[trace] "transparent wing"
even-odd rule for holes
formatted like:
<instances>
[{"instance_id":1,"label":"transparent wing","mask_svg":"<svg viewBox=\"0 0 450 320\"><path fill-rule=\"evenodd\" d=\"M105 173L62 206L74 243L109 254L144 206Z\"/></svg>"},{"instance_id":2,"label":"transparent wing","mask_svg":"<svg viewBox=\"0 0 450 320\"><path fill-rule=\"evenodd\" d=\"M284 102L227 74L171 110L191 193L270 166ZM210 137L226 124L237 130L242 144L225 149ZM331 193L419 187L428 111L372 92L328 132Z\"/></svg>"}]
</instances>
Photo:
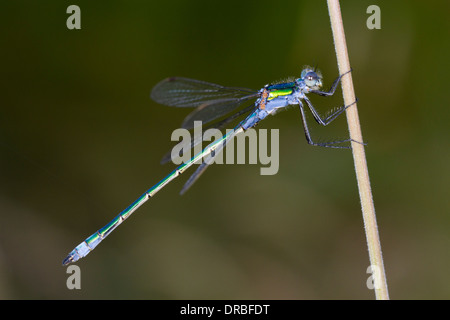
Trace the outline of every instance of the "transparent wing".
<instances>
[{"instance_id":1,"label":"transparent wing","mask_svg":"<svg viewBox=\"0 0 450 320\"><path fill-rule=\"evenodd\" d=\"M202 121L202 123L206 123L225 115L237 108L245 101L259 97L259 92L251 89L235 87L226 87L219 85L197 80L179 77L172 77L164 80L157 84L153 89L151 93L152 99L159 103L170 106L181 107L197 107L197 109L187 116L183 122L182 128L190 129L194 127L194 121Z\"/></svg>"},{"instance_id":2,"label":"transparent wing","mask_svg":"<svg viewBox=\"0 0 450 320\"><path fill-rule=\"evenodd\" d=\"M210 154L207 158L197 169L189 178L185 184L180 192L181 195L183 195L198 179L213 162L217 155L220 154L230 140L231 140L238 134L244 131L243 130L242 128L238 128L240 129L234 130L235 131L222 142L224 143L219 144L215 150L214 154Z\"/></svg>"},{"instance_id":3,"label":"transparent wing","mask_svg":"<svg viewBox=\"0 0 450 320\"><path fill-rule=\"evenodd\" d=\"M259 96L259 94L255 94L250 96L246 96L238 99L237 98L231 99L223 99L217 100L207 103L201 105L187 116L182 123L182 127L186 129L190 129L194 128L194 121L200 121L204 124L208 123L225 115L238 108L241 104L250 99L254 99Z\"/></svg>"},{"instance_id":4,"label":"transparent wing","mask_svg":"<svg viewBox=\"0 0 450 320\"><path fill-rule=\"evenodd\" d=\"M180 146L182 150L189 150L193 148L204 141L202 139L204 131L205 131L211 128L215 128L221 130L238 118L252 111L256 107L251 105L239 111L220 121L212 124L204 128L200 136L193 136L190 141L184 142ZM165 154L161 161L161 165L175 159L171 159L172 155L171 150ZM178 155L181 157L183 154Z\"/></svg>"},{"instance_id":5,"label":"transparent wing","mask_svg":"<svg viewBox=\"0 0 450 320\"><path fill-rule=\"evenodd\" d=\"M153 89L151 93L151 98L158 103L169 106L178 107L197 107L204 104L210 104L217 100L229 100L238 99L245 96L257 94L257 91L245 88L233 87L226 87L219 85L202 81L180 77L172 77L164 80L157 84Z\"/></svg>"}]
</instances>

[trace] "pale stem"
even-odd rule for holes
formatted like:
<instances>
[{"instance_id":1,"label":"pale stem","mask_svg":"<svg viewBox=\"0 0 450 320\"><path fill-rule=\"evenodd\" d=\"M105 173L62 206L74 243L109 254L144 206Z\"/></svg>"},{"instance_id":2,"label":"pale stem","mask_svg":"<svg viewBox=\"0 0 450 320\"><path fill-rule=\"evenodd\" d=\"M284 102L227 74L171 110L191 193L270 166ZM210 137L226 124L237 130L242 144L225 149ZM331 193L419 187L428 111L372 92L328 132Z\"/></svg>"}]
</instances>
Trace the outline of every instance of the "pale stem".
<instances>
[{"instance_id":1,"label":"pale stem","mask_svg":"<svg viewBox=\"0 0 450 320\"><path fill-rule=\"evenodd\" d=\"M360 198L370 261L374 283L375 296L377 300L385 300L389 299L386 277L384 267L375 211L366 160L364 147L361 143L352 142L352 148L356 175ZM337 59L340 75L350 70L350 66L343 25L339 2L338 0L327 0ZM356 141L362 142L363 141L356 103L346 109L350 138ZM352 73L348 73L341 80L345 106L355 102L355 96L352 79Z\"/></svg>"}]
</instances>

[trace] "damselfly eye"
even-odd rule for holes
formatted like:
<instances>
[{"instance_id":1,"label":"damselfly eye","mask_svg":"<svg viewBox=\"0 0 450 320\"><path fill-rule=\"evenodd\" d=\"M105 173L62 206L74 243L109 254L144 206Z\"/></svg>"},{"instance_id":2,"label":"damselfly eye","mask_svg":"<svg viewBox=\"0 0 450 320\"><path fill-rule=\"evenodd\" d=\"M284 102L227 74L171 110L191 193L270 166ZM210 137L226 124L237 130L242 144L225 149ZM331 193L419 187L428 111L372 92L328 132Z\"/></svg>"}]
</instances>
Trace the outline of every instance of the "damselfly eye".
<instances>
[{"instance_id":1,"label":"damselfly eye","mask_svg":"<svg viewBox=\"0 0 450 320\"><path fill-rule=\"evenodd\" d=\"M318 76L315 72L311 71L306 74L304 79L305 83L308 87L314 87L319 86L320 81Z\"/></svg>"}]
</instances>

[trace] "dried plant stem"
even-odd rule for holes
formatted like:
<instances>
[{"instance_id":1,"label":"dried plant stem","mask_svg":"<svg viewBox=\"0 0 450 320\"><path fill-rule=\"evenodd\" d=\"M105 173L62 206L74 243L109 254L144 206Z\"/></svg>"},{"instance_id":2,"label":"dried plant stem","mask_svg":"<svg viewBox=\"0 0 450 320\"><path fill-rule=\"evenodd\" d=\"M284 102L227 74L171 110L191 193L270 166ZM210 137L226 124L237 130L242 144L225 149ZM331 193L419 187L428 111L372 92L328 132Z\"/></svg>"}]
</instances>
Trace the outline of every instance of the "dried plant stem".
<instances>
[{"instance_id":1,"label":"dried plant stem","mask_svg":"<svg viewBox=\"0 0 450 320\"><path fill-rule=\"evenodd\" d=\"M380 243L373 200L367 166L364 148L362 144L352 142L352 146L354 162L361 204L370 261L373 274L375 295L377 300L387 300L389 297ZM328 7L335 46L339 71L341 75L351 69L350 66L347 49L343 25L339 2L338 0L328 0ZM349 128L350 138L356 141L363 141L356 103L346 110L347 119ZM343 96L345 105L349 105L355 101L355 97L351 73L345 76L341 80L342 84Z\"/></svg>"}]
</instances>

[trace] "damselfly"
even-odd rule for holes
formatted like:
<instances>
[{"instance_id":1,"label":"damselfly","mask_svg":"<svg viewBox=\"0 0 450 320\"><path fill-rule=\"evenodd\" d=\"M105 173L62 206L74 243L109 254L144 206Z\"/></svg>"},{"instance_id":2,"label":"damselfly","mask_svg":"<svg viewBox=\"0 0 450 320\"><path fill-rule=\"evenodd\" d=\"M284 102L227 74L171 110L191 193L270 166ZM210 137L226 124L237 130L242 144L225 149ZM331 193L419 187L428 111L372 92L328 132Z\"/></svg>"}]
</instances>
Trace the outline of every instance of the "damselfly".
<instances>
[{"instance_id":1,"label":"damselfly","mask_svg":"<svg viewBox=\"0 0 450 320\"><path fill-rule=\"evenodd\" d=\"M351 105L339 107L325 117L321 117L305 94L312 93L322 96L329 96L333 95L341 78L350 71L339 76L333 83L329 91L321 91L322 83L322 75L312 67L305 67L302 71L300 77L286 82L267 85L258 91L245 88L227 87L202 81L179 77L167 78L156 85L151 92L151 98L161 104L177 107L196 107L196 109L185 118L182 127L187 128L192 128L195 121L201 120L205 124L226 115L252 99L256 99L255 103L235 113L216 124L216 127L223 127L240 117L244 118L233 130L229 130L222 138L213 142L189 160L179 166L162 180L148 190L104 227L100 229L77 246L63 261L63 266L85 257L91 251L138 208L165 186L195 163L202 159L213 159L230 140L240 133L254 127L263 119L290 105L299 105L304 130L307 142L312 145L337 148L349 148L349 146L342 146L342 143L357 142L351 139L322 143L317 143L312 140L306 119L303 100L316 121L321 125L326 126ZM203 161L192 176L188 179L181 192L183 193L192 185L211 163L211 161ZM198 142L192 141L192 146Z\"/></svg>"}]
</instances>

